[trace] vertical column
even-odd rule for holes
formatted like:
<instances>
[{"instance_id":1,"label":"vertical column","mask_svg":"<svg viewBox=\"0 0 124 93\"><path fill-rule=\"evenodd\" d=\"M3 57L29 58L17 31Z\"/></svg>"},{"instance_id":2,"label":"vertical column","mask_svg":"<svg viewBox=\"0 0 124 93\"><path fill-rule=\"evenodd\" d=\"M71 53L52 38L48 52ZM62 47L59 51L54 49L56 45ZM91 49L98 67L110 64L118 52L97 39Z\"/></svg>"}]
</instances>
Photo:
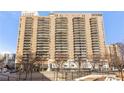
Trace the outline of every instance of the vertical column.
<instances>
[{"instance_id":1,"label":"vertical column","mask_svg":"<svg viewBox=\"0 0 124 93\"><path fill-rule=\"evenodd\" d=\"M38 23L37 20L38 22L38 17L37 16L33 16L33 25L32 30L33 28L32 32L33 30L32 34L32 38L31 43L32 41L31 49L32 53L36 54L34 53L36 53L37 43L37 27Z\"/></svg>"},{"instance_id":2,"label":"vertical column","mask_svg":"<svg viewBox=\"0 0 124 93\"><path fill-rule=\"evenodd\" d=\"M24 40L25 26L25 17L24 16L20 18L20 25L19 29L18 42L17 51L17 55L15 56L23 55L23 46Z\"/></svg>"},{"instance_id":3,"label":"vertical column","mask_svg":"<svg viewBox=\"0 0 124 93\"><path fill-rule=\"evenodd\" d=\"M68 49L69 59L74 59L74 42L73 37L74 39L73 34L73 22L72 21L73 17L71 16L72 15L68 16Z\"/></svg>"},{"instance_id":4,"label":"vertical column","mask_svg":"<svg viewBox=\"0 0 124 93\"><path fill-rule=\"evenodd\" d=\"M85 26L86 34L86 39L87 53L87 57L89 61L92 61L92 54L93 56L92 50L92 46L91 35L90 24L89 20L91 16L91 14L85 14L85 24L86 28Z\"/></svg>"},{"instance_id":5,"label":"vertical column","mask_svg":"<svg viewBox=\"0 0 124 93\"><path fill-rule=\"evenodd\" d=\"M106 57L105 56L105 47L104 34L103 21L103 17L102 16L98 16L97 19L98 24L98 28L99 34L98 32L99 36L99 44L101 57L102 58Z\"/></svg>"},{"instance_id":6,"label":"vertical column","mask_svg":"<svg viewBox=\"0 0 124 93\"><path fill-rule=\"evenodd\" d=\"M50 15L50 43L49 44L50 48L49 53L50 51L50 59L55 60L55 16L54 15Z\"/></svg>"}]
</instances>

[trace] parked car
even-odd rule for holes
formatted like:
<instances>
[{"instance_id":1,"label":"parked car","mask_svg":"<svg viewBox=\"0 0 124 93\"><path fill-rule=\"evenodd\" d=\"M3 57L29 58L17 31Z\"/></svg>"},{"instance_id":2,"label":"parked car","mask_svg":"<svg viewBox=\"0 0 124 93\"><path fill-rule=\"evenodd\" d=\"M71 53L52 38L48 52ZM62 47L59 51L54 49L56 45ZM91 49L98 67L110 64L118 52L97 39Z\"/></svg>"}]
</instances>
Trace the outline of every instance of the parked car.
<instances>
[{"instance_id":1,"label":"parked car","mask_svg":"<svg viewBox=\"0 0 124 93\"><path fill-rule=\"evenodd\" d=\"M121 81L121 79L116 77L116 75L88 75L83 77L77 78L76 77L75 81Z\"/></svg>"},{"instance_id":2,"label":"parked car","mask_svg":"<svg viewBox=\"0 0 124 93\"><path fill-rule=\"evenodd\" d=\"M104 81L121 81L121 79L116 77L115 75L109 75L108 77L107 75Z\"/></svg>"},{"instance_id":3,"label":"parked car","mask_svg":"<svg viewBox=\"0 0 124 93\"><path fill-rule=\"evenodd\" d=\"M112 71L116 71L115 72L119 70L117 68L113 68Z\"/></svg>"},{"instance_id":4,"label":"parked car","mask_svg":"<svg viewBox=\"0 0 124 93\"><path fill-rule=\"evenodd\" d=\"M7 72L7 68L4 67L2 70L3 73L6 73Z\"/></svg>"},{"instance_id":5,"label":"parked car","mask_svg":"<svg viewBox=\"0 0 124 93\"><path fill-rule=\"evenodd\" d=\"M14 68L13 70L8 71L11 73L16 73L17 72Z\"/></svg>"},{"instance_id":6,"label":"parked car","mask_svg":"<svg viewBox=\"0 0 124 93\"><path fill-rule=\"evenodd\" d=\"M85 62L82 64L82 68L87 70L91 70L92 72L93 68L93 67L91 63L89 62Z\"/></svg>"}]
</instances>

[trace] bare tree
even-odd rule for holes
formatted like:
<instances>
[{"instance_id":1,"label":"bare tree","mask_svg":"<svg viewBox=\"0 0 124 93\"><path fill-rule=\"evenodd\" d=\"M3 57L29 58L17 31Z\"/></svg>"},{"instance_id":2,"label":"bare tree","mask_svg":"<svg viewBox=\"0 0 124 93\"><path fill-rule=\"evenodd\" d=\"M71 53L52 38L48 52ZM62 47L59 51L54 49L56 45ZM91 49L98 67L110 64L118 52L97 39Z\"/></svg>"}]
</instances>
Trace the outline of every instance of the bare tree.
<instances>
[{"instance_id":1,"label":"bare tree","mask_svg":"<svg viewBox=\"0 0 124 93\"><path fill-rule=\"evenodd\" d=\"M80 71L81 73L80 69L81 71L81 66L82 64L81 63L83 62L81 57L80 56L82 55L77 55L76 60L78 63L78 71L77 76L80 77Z\"/></svg>"},{"instance_id":2,"label":"bare tree","mask_svg":"<svg viewBox=\"0 0 124 93\"><path fill-rule=\"evenodd\" d=\"M5 60L5 56L1 56L3 57L0 57L0 62L3 62Z\"/></svg>"},{"instance_id":3,"label":"bare tree","mask_svg":"<svg viewBox=\"0 0 124 93\"><path fill-rule=\"evenodd\" d=\"M21 55L17 55L16 57L17 61L16 66L16 70L19 71L19 81L21 77L21 75L22 70L24 70L24 69L23 56Z\"/></svg>"},{"instance_id":4,"label":"bare tree","mask_svg":"<svg viewBox=\"0 0 124 93\"><path fill-rule=\"evenodd\" d=\"M61 54L57 54L57 58L55 62L57 66L56 70L55 68L56 74L56 80L58 80L59 72L61 69L62 71L62 78L63 76L63 72L62 65L66 59L67 61L68 59L68 55L63 54L59 53ZM64 69L64 71L65 71L65 70ZM65 76L66 76L66 75L65 74Z\"/></svg>"},{"instance_id":5,"label":"bare tree","mask_svg":"<svg viewBox=\"0 0 124 93\"><path fill-rule=\"evenodd\" d=\"M32 73L32 63L34 59L33 54L34 53L29 52L31 53L27 54L27 58L25 59L27 59L26 63L23 59L23 55L17 55L16 58L18 62L17 61L16 68L19 72L19 79L20 81L21 73L24 72L25 72L25 79L26 81L27 77L30 72Z\"/></svg>"},{"instance_id":6,"label":"bare tree","mask_svg":"<svg viewBox=\"0 0 124 93\"><path fill-rule=\"evenodd\" d=\"M114 50L115 54L114 52L114 57L113 61L115 68L116 66L121 76L122 82L124 79L123 75L124 61L124 57L123 59L124 56L122 54L119 56L117 55L117 51L115 47L114 46ZM118 44L120 51L122 50Z\"/></svg>"},{"instance_id":7,"label":"bare tree","mask_svg":"<svg viewBox=\"0 0 124 93\"><path fill-rule=\"evenodd\" d=\"M28 59L30 59L30 66L31 76L32 78L32 73L34 64L37 64L37 71L41 71L39 70L43 71L43 66L44 62L43 64L44 60L45 60L47 59L43 56L36 56L34 57L32 56ZM43 76L42 74L42 78L43 80Z\"/></svg>"},{"instance_id":8,"label":"bare tree","mask_svg":"<svg viewBox=\"0 0 124 93\"><path fill-rule=\"evenodd\" d=\"M94 54L96 55L92 55L93 62L93 66L92 64L94 71L96 69L96 65L97 67L100 63L101 55L99 54Z\"/></svg>"},{"instance_id":9,"label":"bare tree","mask_svg":"<svg viewBox=\"0 0 124 93\"><path fill-rule=\"evenodd\" d=\"M35 67L34 66L35 64L39 64L42 60L42 57L38 56L36 58L35 53L31 52L29 52L26 56L27 61L26 59L24 62L23 57L22 55L18 55L16 58L18 62L18 65L17 63L16 68L19 72L19 81L21 76L22 71L22 69L25 74L25 80L27 80L29 74L30 78L31 81L32 79L32 74Z\"/></svg>"},{"instance_id":10,"label":"bare tree","mask_svg":"<svg viewBox=\"0 0 124 93\"><path fill-rule=\"evenodd\" d=\"M0 69L2 70L4 64L5 56L1 56L0 59Z\"/></svg>"},{"instance_id":11,"label":"bare tree","mask_svg":"<svg viewBox=\"0 0 124 93\"><path fill-rule=\"evenodd\" d=\"M117 43L115 43L119 46L120 50L119 52L120 52L123 57L124 55L124 43L119 43L121 42Z\"/></svg>"},{"instance_id":12,"label":"bare tree","mask_svg":"<svg viewBox=\"0 0 124 93\"><path fill-rule=\"evenodd\" d=\"M117 67L118 70L120 74L122 81L124 80L123 72L124 64L124 60L122 59L119 58L121 57L116 56L114 60L114 66Z\"/></svg>"},{"instance_id":13,"label":"bare tree","mask_svg":"<svg viewBox=\"0 0 124 93\"><path fill-rule=\"evenodd\" d=\"M26 78L28 74L30 74L30 78L32 81L32 75L34 67L34 64L38 64L39 62L39 60L40 62L42 57L37 56L36 58L35 53L31 52L28 54L28 61L26 71Z\"/></svg>"},{"instance_id":14,"label":"bare tree","mask_svg":"<svg viewBox=\"0 0 124 93\"><path fill-rule=\"evenodd\" d=\"M33 67L33 65L36 61L35 53L30 52L29 57L29 64L28 62L29 67L30 79L32 80Z\"/></svg>"}]
</instances>

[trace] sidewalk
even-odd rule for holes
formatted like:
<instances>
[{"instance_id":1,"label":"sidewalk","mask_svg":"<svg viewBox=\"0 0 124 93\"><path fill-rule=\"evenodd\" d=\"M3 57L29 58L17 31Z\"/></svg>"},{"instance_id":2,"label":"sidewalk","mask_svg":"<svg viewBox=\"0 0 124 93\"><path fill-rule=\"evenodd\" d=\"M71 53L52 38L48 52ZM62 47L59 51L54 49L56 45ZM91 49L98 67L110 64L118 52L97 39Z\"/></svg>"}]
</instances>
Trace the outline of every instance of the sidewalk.
<instances>
[{"instance_id":1,"label":"sidewalk","mask_svg":"<svg viewBox=\"0 0 124 93\"><path fill-rule=\"evenodd\" d=\"M20 79L20 80L19 79L19 73L17 73L17 81L44 81L50 81L50 79L46 77L46 76L39 72L33 72L32 75L32 79L31 77L31 73L27 74L27 78L25 78L26 76L26 74L24 73L21 74Z\"/></svg>"}]
</instances>

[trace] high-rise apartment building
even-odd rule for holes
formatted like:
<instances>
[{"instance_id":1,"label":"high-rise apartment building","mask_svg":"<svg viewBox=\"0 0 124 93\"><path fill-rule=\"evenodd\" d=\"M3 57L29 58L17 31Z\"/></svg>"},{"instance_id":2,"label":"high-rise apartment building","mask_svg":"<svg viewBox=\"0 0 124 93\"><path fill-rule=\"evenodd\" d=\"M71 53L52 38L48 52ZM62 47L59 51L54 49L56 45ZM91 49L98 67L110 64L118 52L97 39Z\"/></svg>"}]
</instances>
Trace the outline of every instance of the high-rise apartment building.
<instances>
[{"instance_id":1,"label":"high-rise apartment building","mask_svg":"<svg viewBox=\"0 0 124 93\"><path fill-rule=\"evenodd\" d=\"M48 61L50 59L57 61L55 62L66 61L69 59L74 59L74 60L83 62L87 60L90 61L97 60L98 56L103 59L105 55L105 48L104 35L103 18L102 14L79 13L54 13L50 14L47 16L39 16L37 12L23 12L21 17L20 18L20 22L19 33L17 51L17 56L22 55L24 60L28 59L27 54L30 52L34 53L34 56L38 56L42 57L42 63L43 61L46 65Z\"/></svg>"},{"instance_id":2,"label":"high-rise apartment building","mask_svg":"<svg viewBox=\"0 0 124 93\"><path fill-rule=\"evenodd\" d=\"M113 63L117 60L114 60L118 58L121 60L122 59L121 50L117 44L113 44L109 45L106 45L106 58L108 61L108 63L112 64Z\"/></svg>"}]
</instances>

